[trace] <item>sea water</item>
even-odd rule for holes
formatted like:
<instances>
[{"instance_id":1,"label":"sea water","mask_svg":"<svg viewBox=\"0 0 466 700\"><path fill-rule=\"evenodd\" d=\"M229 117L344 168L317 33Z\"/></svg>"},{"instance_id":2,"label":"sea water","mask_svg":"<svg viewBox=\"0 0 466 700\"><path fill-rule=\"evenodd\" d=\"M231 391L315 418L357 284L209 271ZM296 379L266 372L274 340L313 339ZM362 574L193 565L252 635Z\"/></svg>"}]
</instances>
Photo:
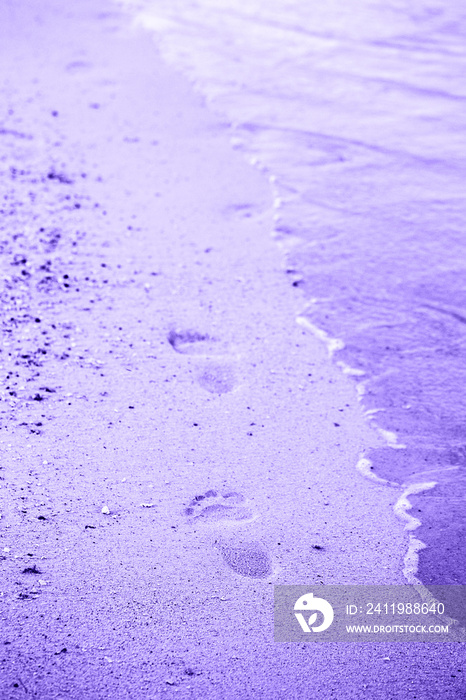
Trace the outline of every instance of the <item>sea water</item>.
<instances>
[{"instance_id":1,"label":"sea water","mask_svg":"<svg viewBox=\"0 0 466 700\"><path fill-rule=\"evenodd\" d=\"M466 523L466 23L466 7L457 0L262 0L122 0L138 21L157 33L164 59L189 76L213 108L225 116L231 125L232 143L268 175L273 188L276 209L274 238L284 248L290 284L302 290L305 299L299 321L325 340L342 370L354 377L367 417L386 438L387 446L366 454L362 467L379 478L404 485L406 492L397 509L416 533L405 569L409 581L415 573L425 584L466 583L466 556L462 555Z\"/></svg>"}]
</instances>

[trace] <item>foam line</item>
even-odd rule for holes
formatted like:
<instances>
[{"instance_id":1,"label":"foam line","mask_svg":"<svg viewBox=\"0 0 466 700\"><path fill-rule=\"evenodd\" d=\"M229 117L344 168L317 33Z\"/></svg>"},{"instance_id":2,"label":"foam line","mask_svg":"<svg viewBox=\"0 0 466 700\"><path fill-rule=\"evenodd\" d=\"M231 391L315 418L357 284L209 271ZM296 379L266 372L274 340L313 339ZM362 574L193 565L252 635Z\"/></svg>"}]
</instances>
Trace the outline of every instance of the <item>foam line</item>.
<instances>
[{"instance_id":1,"label":"foam line","mask_svg":"<svg viewBox=\"0 0 466 700\"><path fill-rule=\"evenodd\" d=\"M412 484L408 486L397 501L394 507L394 512L400 519L406 521L405 530L409 531L417 529L421 525L421 521L407 512L413 507L409 500L408 496L417 494L433 488L437 485L437 482L433 481L432 482L428 482Z\"/></svg>"},{"instance_id":2,"label":"foam line","mask_svg":"<svg viewBox=\"0 0 466 700\"><path fill-rule=\"evenodd\" d=\"M298 316L295 321L301 326L312 332L315 337L324 342L327 347L330 358L333 356L334 352L341 350L345 347L344 342L340 339L329 336L324 330L320 329L309 321L308 319L302 316Z\"/></svg>"}]
</instances>

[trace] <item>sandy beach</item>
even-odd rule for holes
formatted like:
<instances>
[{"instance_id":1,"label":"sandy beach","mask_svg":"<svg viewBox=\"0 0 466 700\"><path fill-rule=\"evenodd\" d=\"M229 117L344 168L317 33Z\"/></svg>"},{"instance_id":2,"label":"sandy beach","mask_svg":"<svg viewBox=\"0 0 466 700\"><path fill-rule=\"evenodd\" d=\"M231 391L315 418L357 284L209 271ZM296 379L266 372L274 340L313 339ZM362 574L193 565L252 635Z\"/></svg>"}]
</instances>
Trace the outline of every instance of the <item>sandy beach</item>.
<instances>
[{"instance_id":1,"label":"sandy beach","mask_svg":"<svg viewBox=\"0 0 466 700\"><path fill-rule=\"evenodd\" d=\"M270 182L231 147L227 123L209 111L186 79L170 70L160 59L153 37L137 29L111 3L80 0L73 4L6 2L0 10L2 111L0 135L2 182L2 374L0 507L2 698L78 699L233 698L464 698L462 644L276 644L273 640L273 587L278 584L406 584L403 572L408 535L393 509L402 492L362 477L355 468L363 451L384 444L364 419L352 382L330 362L326 346L295 320L302 300L272 239L273 212Z\"/></svg>"}]
</instances>

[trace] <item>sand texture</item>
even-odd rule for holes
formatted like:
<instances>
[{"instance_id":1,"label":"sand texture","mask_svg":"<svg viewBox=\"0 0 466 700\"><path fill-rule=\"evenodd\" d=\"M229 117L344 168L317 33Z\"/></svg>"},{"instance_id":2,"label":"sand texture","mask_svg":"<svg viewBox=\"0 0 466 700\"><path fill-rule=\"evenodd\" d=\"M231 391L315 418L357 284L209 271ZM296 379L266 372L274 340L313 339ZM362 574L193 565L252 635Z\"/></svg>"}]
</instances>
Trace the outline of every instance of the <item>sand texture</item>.
<instances>
[{"instance_id":1,"label":"sand texture","mask_svg":"<svg viewBox=\"0 0 466 700\"><path fill-rule=\"evenodd\" d=\"M207 698L435 698L459 698L459 647L427 645L277 645L272 641L274 583L405 583L402 572L407 536L393 509L400 492L364 479L354 469L362 450L382 443L364 421L351 383L329 361L326 348L296 321L300 294L285 273L281 256L273 244L271 192L267 180L229 147L228 125L210 113L188 83L165 67L150 36L130 30L128 21L106 2L81 0L73 4L17 1L1 7L1 82L0 165L2 173L2 402L0 483L2 699Z\"/></svg>"}]
</instances>

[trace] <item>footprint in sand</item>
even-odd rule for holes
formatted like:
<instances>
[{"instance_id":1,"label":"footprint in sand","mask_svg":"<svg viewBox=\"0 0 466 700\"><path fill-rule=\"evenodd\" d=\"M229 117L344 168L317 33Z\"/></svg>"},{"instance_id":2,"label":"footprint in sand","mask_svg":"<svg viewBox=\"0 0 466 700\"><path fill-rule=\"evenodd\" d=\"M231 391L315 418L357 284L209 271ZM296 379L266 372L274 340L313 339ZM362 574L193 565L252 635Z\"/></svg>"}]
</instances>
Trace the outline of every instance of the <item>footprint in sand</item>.
<instances>
[{"instance_id":1,"label":"footprint in sand","mask_svg":"<svg viewBox=\"0 0 466 700\"><path fill-rule=\"evenodd\" d=\"M211 393L221 394L230 392L236 385L235 373L231 366L219 363L205 363L204 366L199 367L196 377L200 386Z\"/></svg>"},{"instance_id":2,"label":"footprint in sand","mask_svg":"<svg viewBox=\"0 0 466 700\"><path fill-rule=\"evenodd\" d=\"M198 364L195 375L198 383L202 388L214 394L223 394L232 391L236 385L235 371L231 362L224 361L219 353L218 341L207 334L192 330L172 330L168 333L167 340L175 352L185 355L195 356L201 360Z\"/></svg>"},{"instance_id":3,"label":"footprint in sand","mask_svg":"<svg viewBox=\"0 0 466 700\"><path fill-rule=\"evenodd\" d=\"M269 556L260 543L254 542L236 543L218 542L215 546L220 550L225 562L232 570L241 575L256 578L267 578L272 572L271 562Z\"/></svg>"},{"instance_id":4,"label":"footprint in sand","mask_svg":"<svg viewBox=\"0 0 466 700\"><path fill-rule=\"evenodd\" d=\"M195 496L185 509L185 514L191 522L211 524L222 526L250 522L256 518L248 505L246 498L238 492L233 491L221 493L211 489L202 494ZM215 543L215 547L219 550L226 564L239 575L255 578L264 578L269 576L272 572L270 557L259 542L244 542L240 539L233 540L220 537Z\"/></svg>"},{"instance_id":5,"label":"footprint in sand","mask_svg":"<svg viewBox=\"0 0 466 700\"><path fill-rule=\"evenodd\" d=\"M209 354L215 347L215 340L206 334L203 334L196 331L186 330L172 330L167 334L167 339L169 343L175 351L181 354Z\"/></svg>"},{"instance_id":6,"label":"footprint in sand","mask_svg":"<svg viewBox=\"0 0 466 700\"><path fill-rule=\"evenodd\" d=\"M241 494L237 492L226 492L222 494L214 490L208 490L203 494L195 496L185 509L185 513L191 521L202 522L236 521L253 520L253 514L246 504L246 498Z\"/></svg>"}]
</instances>

